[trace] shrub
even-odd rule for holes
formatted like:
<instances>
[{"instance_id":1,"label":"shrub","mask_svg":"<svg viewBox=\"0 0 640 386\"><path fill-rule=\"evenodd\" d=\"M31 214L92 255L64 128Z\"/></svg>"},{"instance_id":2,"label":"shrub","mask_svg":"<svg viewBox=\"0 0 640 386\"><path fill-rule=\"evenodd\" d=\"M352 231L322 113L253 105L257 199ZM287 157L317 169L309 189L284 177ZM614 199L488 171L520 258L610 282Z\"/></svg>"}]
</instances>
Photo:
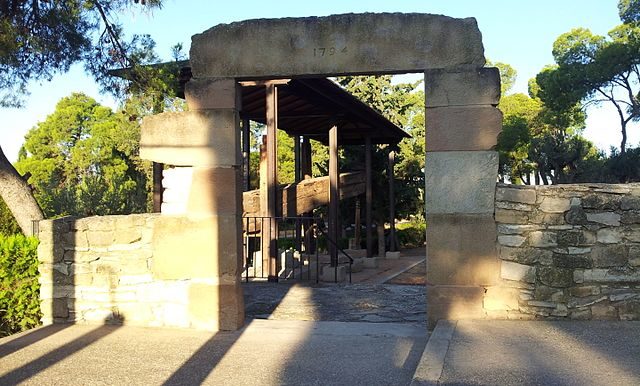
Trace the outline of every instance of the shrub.
<instances>
[{"instance_id":1,"label":"shrub","mask_svg":"<svg viewBox=\"0 0 640 386\"><path fill-rule=\"evenodd\" d=\"M396 234L400 248L415 248L424 246L426 241L426 225L424 222L414 221L404 223L396 224Z\"/></svg>"},{"instance_id":2,"label":"shrub","mask_svg":"<svg viewBox=\"0 0 640 386\"><path fill-rule=\"evenodd\" d=\"M38 240L34 237L28 237L21 234L17 235L7 236L0 235L0 337L25 330L37 326L41 317L39 295L38 269L37 250Z\"/></svg>"}]
</instances>

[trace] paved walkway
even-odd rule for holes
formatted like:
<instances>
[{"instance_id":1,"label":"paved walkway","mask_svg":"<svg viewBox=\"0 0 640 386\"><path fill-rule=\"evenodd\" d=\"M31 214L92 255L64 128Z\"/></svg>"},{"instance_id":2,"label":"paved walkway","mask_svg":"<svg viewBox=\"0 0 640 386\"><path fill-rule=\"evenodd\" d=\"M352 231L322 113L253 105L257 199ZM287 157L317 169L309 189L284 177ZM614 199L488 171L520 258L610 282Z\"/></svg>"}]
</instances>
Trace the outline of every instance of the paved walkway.
<instances>
[{"instance_id":1,"label":"paved walkway","mask_svg":"<svg viewBox=\"0 0 640 386\"><path fill-rule=\"evenodd\" d=\"M106 326L54 326L41 328L0 340L0 385L11 385L23 382L28 385L314 385L408 385L423 351L426 340L426 329L403 324L392 324L253 320L243 330L216 334L190 330Z\"/></svg>"},{"instance_id":2,"label":"paved walkway","mask_svg":"<svg viewBox=\"0 0 640 386\"><path fill-rule=\"evenodd\" d=\"M640 385L640 322L597 322L495 321L475 321L439 322L430 338L416 373L413 384L478 385Z\"/></svg>"}]
</instances>

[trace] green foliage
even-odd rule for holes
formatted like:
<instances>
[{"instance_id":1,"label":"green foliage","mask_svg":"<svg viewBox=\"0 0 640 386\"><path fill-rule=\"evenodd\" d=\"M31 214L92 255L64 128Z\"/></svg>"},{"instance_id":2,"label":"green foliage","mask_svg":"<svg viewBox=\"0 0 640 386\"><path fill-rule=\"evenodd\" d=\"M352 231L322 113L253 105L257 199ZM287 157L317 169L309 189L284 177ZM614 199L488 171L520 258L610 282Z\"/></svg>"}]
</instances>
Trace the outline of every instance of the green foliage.
<instances>
[{"instance_id":1,"label":"green foliage","mask_svg":"<svg viewBox=\"0 0 640 386\"><path fill-rule=\"evenodd\" d=\"M54 113L28 132L21 156L15 167L21 174L30 173L29 182L34 188L34 194L46 216L76 215L82 216L146 212L148 198L145 165L138 157L139 127L136 121L129 118L128 114L114 114L109 108L99 105L95 100L82 94L73 94L59 102Z\"/></svg>"},{"instance_id":2,"label":"green foliage","mask_svg":"<svg viewBox=\"0 0 640 386\"><path fill-rule=\"evenodd\" d=\"M504 97L512 88L515 83L517 76L517 71L510 65L505 63L499 62L493 62L488 60L485 66L488 67L497 67L500 73L501 87L501 93Z\"/></svg>"},{"instance_id":3,"label":"green foliage","mask_svg":"<svg viewBox=\"0 0 640 386\"><path fill-rule=\"evenodd\" d=\"M349 92L379 112L392 122L407 131L413 137L400 141L394 169L396 193L396 209L397 217L404 218L424 212L423 192L424 188L425 132L424 91L415 89L422 82L392 84L392 76L378 76L344 77L338 79L338 83ZM374 174L372 183L374 192L388 192L387 164L389 147L375 146L372 158ZM344 147L342 170L364 170L364 149L360 146ZM374 218L381 220L387 216L388 194L374 194ZM343 205L345 216L354 214L354 203Z\"/></svg>"},{"instance_id":4,"label":"green foliage","mask_svg":"<svg viewBox=\"0 0 640 386\"><path fill-rule=\"evenodd\" d=\"M19 226L6 204L2 198L0 198L0 236L2 235L9 236L7 235L22 234L21 230Z\"/></svg>"},{"instance_id":5,"label":"green foliage","mask_svg":"<svg viewBox=\"0 0 640 386\"><path fill-rule=\"evenodd\" d=\"M619 15L621 20L626 24L637 24L640 20L640 1L636 0L619 0L618 7Z\"/></svg>"},{"instance_id":6,"label":"green foliage","mask_svg":"<svg viewBox=\"0 0 640 386\"><path fill-rule=\"evenodd\" d=\"M584 107L594 104L606 103L612 105L618 113L621 136L620 151L625 153L627 138L627 125L631 121L640 119L640 27L634 23L616 26L606 37L595 35L585 28L576 28L558 37L553 46L553 54L556 65L545 68L536 76L539 86L538 95L547 107L555 112L569 111L584 102ZM632 22L638 17L638 1L623 1L618 4L622 20Z\"/></svg>"},{"instance_id":7,"label":"green foliage","mask_svg":"<svg viewBox=\"0 0 640 386\"><path fill-rule=\"evenodd\" d=\"M424 246L426 241L426 224L422 221L413 218L412 221L403 223L396 224L396 234L400 248L416 248Z\"/></svg>"},{"instance_id":8,"label":"green foliage","mask_svg":"<svg viewBox=\"0 0 640 386\"><path fill-rule=\"evenodd\" d=\"M155 70L141 67L143 64L152 62L153 41L147 36L133 36L130 41L124 41L122 28L117 22L116 14L134 6L130 0L112 0L108 1L88 0L42 1L18 0L0 1L0 106L20 106L30 80L50 80L57 72L66 72L73 63L83 61L88 71L94 74L105 89L118 89L115 80L106 77L106 70L111 68L126 67L136 67L135 81L145 82L156 77L149 74ZM160 7L161 0L148 0L144 3L147 9Z\"/></svg>"},{"instance_id":9,"label":"green foliage","mask_svg":"<svg viewBox=\"0 0 640 386\"><path fill-rule=\"evenodd\" d=\"M38 326L41 317L39 295L37 248L38 242L36 238L19 235L6 236L0 235L0 336L7 335Z\"/></svg>"}]
</instances>

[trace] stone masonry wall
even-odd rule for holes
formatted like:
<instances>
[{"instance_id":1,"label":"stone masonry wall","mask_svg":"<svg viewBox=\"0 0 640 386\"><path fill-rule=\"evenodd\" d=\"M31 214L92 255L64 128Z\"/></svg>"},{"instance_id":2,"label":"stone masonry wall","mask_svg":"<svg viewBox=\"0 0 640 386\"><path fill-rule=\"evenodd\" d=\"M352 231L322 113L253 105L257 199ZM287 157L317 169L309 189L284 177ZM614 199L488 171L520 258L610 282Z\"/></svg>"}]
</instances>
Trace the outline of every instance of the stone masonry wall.
<instances>
[{"instance_id":1,"label":"stone masonry wall","mask_svg":"<svg viewBox=\"0 0 640 386\"><path fill-rule=\"evenodd\" d=\"M640 184L614 185L597 184L542 186L499 185L496 192L496 218L501 269L502 291L513 291L518 298L506 312L509 318L544 318L640 320Z\"/></svg>"},{"instance_id":2,"label":"stone masonry wall","mask_svg":"<svg viewBox=\"0 0 640 386\"><path fill-rule=\"evenodd\" d=\"M198 325L198 317L194 318L189 306L193 301L193 287L201 285L197 280L173 279L162 274L154 253L158 223L172 221L171 217L148 214L141 215L92 217L78 219L70 217L40 222L40 244L38 249L42 307L44 323L61 322L87 323L91 324L120 323L149 326L194 327L209 327ZM174 256L176 265L181 264L180 256Z\"/></svg>"}]
</instances>

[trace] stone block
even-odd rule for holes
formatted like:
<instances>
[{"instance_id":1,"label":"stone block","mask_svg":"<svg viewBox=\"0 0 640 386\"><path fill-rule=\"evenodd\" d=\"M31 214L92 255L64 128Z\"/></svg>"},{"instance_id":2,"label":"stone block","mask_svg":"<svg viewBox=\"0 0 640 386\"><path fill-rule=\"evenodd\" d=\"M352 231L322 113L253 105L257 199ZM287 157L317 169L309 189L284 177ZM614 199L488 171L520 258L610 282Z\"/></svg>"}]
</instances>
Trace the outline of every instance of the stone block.
<instances>
[{"instance_id":1,"label":"stone block","mask_svg":"<svg viewBox=\"0 0 640 386\"><path fill-rule=\"evenodd\" d=\"M620 320L629 321L635 321L640 320L640 301L633 301L625 302L619 306L619 316Z\"/></svg>"},{"instance_id":2,"label":"stone block","mask_svg":"<svg viewBox=\"0 0 640 386\"><path fill-rule=\"evenodd\" d=\"M473 286L437 286L427 285L427 317L429 326L434 326L438 320L447 319L453 320L468 319L480 319L485 317L485 313L483 307L485 288Z\"/></svg>"},{"instance_id":3,"label":"stone block","mask_svg":"<svg viewBox=\"0 0 640 386\"><path fill-rule=\"evenodd\" d=\"M149 160L179 166L235 166L240 165L240 133L238 112L232 109L190 111L175 113L164 113L145 117L141 126L140 157Z\"/></svg>"},{"instance_id":4,"label":"stone block","mask_svg":"<svg viewBox=\"0 0 640 386\"><path fill-rule=\"evenodd\" d=\"M557 197L545 196L539 206L539 207L543 212L552 213L563 213L567 211L571 208L570 199Z\"/></svg>"},{"instance_id":5,"label":"stone block","mask_svg":"<svg viewBox=\"0 0 640 386\"><path fill-rule=\"evenodd\" d=\"M630 196L625 196L621 198L620 205L620 209L625 210L640 210L640 197Z\"/></svg>"},{"instance_id":6,"label":"stone block","mask_svg":"<svg viewBox=\"0 0 640 386\"><path fill-rule=\"evenodd\" d=\"M511 310L518 310L519 306L519 290L515 288L505 287L488 287L484 295L483 306L486 311Z\"/></svg>"},{"instance_id":7,"label":"stone block","mask_svg":"<svg viewBox=\"0 0 640 386\"><path fill-rule=\"evenodd\" d=\"M553 253L553 266L561 268L593 268L593 263L591 259L588 255L567 254L561 253Z\"/></svg>"},{"instance_id":8,"label":"stone block","mask_svg":"<svg viewBox=\"0 0 640 386\"><path fill-rule=\"evenodd\" d=\"M426 179L425 206L428 214L449 213L493 214L495 205L495 189L497 176L498 160L497 152L489 151L477 151L459 152L427 152L425 169Z\"/></svg>"},{"instance_id":9,"label":"stone block","mask_svg":"<svg viewBox=\"0 0 640 386\"><path fill-rule=\"evenodd\" d=\"M498 243L503 246L514 247L519 247L523 245L526 240L526 238L522 236L514 235L501 235L499 236L498 237Z\"/></svg>"},{"instance_id":10,"label":"stone block","mask_svg":"<svg viewBox=\"0 0 640 386\"><path fill-rule=\"evenodd\" d=\"M529 234L529 245L533 247L542 248L549 247L553 247L557 246L557 238L555 232L536 231Z\"/></svg>"},{"instance_id":11,"label":"stone block","mask_svg":"<svg viewBox=\"0 0 640 386\"><path fill-rule=\"evenodd\" d=\"M367 268L378 268L379 264L379 259L376 257L365 257L363 261L364 267Z\"/></svg>"},{"instance_id":12,"label":"stone block","mask_svg":"<svg viewBox=\"0 0 640 386\"><path fill-rule=\"evenodd\" d=\"M544 265L550 265L553 260L553 252L548 250L537 248L515 248L504 246L500 246L500 258L503 260L511 261L522 264L532 265L538 263Z\"/></svg>"},{"instance_id":13,"label":"stone block","mask_svg":"<svg viewBox=\"0 0 640 386\"><path fill-rule=\"evenodd\" d=\"M179 280L199 278L209 278L226 277L233 281L241 271L242 242L241 237L241 219L237 216L210 216L196 219L176 216L162 216L156 220L152 244L154 252L152 271L155 279L164 280Z\"/></svg>"},{"instance_id":14,"label":"stone block","mask_svg":"<svg viewBox=\"0 0 640 386\"><path fill-rule=\"evenodd\" d=\"M582 206L589 209L608 210L615 210L619 208L621 203L622 198L618 195L612 194L603 194L592 193L585 195L582 199Z\"/></svg>"},{"instance_id":15,"label":"stone block","mask_svg":"<svg viewBox=\"0 0 640 386\"><path fill-rule=\"evenodd\" d=\"M604 244L616 244L622 242L622 233L619 229L613 228L603 228L597 231L597 242Z\"/></svg>"},{"instance_id":16,"label":"stone block","mask_svg":"<svg viewBox=\"0 0 640 386\"><path fill-rule=\"evenodd\" d=\"M242 98L241 88L233 78L192 79L185 84L185 99L191 111L213 109L234 109L240 111Z\"/></svg>"},{"instance_id":17,"label":"stone block","mask_svg":"<svg viewBox=\"0 0 640 386\"><path fill-rule=\"evenodd\" d=\"M523 225L528 223L528 214L522 211L502 209L497 208L495 211L495 218L496 222L506 224L519 224Z\"/></svg>"},{"instance_id":18,"label":"stone block","mask_svg":"<svg viewBox=\"0 0 640 386\"><path fill-rule=\"evenodd\" d=\"M536 273L536 267L507 261L502 261L500 274L501 278L506 280L519 281L529 283L535 283Z\"/></svg>"},{"instance_id":19,"label":"stone block","mask_svg":"<svg viewBox=\"0 0 640 386\"><path fill-rule=\"evenodd\" d=\"M400 252L398 251L393 252L391 251L387 251L385 254L385 259L396 260L400 258Z\"/></svg>"},{"instance_id":20,"label":"stone block","mask_svg":"<svg viewBox=\"0 0 640 386\"><path fill-rule=\"evenodd\" d=\"M597 213L586 213L587 221L612 226L619 226L620 224L621 216L614 212L601 212Z\"/></svg>"},{"instance_id":21,"label":"stone block","mask_svg":"<svg viewBox=\"0 0 640 386\"><path fill-rule=\"evenodd\" d=\"M568 269L556 267L545 267L537 267L537 274L538 280L542 283L551 287L562 288L571 286L573 283L573 269Z\"/></svg>"},{"instance_id":22,"label":"stone block","mask_svg":"<svg viewBox=\"0 0 640 386\"><path fill-rule=\"evenodd\" d=\"M244 320L244 303L242 289L239 283L233 284L215 284L195 283L190 285L189 290L189 302L188 307L190 324L193 328L208 330L236 330L243 326Z\"/></svg>"},{"instance_id":23,"label":"stone block","mask_svg":"<svg viewBox=\"0 0 640 386\"><path fill-rule=\"evenodd\" d=\"M327 282L344 282L347 277L347 270L345 265L340 265L336 267L324 266L323 265L320 276L320 281Z\"/></svg>"},{"instance_id":24,"label":"stone block","mask_svg":"<svg viewBox=\"0 0 640 386\"><path fill-rule=\"evenodd\" d=\"M480 32L474 18L458 19L431 14L366 13L334 15L319 17L272 19L258 19L218 25L202 33L192 36L190 62L194 78L226 77L249 78L276 76L351 74L382 72L405 72L438 68L483 67L485 62Z\"/></svg>"},{"instance_id":25,"label":"stone block","mask_svg":"<svg viewBox=\"0 0 640 386\"><path fill-rule=\"evenodd\" d=\"M447 107L427 108L426 113L427 124L426 137L427 151L466 151L491 150L497 143L497 138L502 128L502 113L497 108L490 106L474 106L472 107Z\"/></svg>"},{"instance_id":26,"label":"stone block","mask_svg":"<svg viewBox=\"0 0 640 386\"><path fill-rule=\"evenodd\" d=\"M578 287L573 287L569 289L569 294L574 297L585 297L595 295L599 295L600 293L600 287L598 286L576 286Z\"/></svg>"},{"instance_id":27,"label":"stone block","mask_svg":"<svg viewBox=\"0 0 640 386\"><path fill-rule=\"evenodd\" d=\"M430 70L425 72L425 101L427 107L461 106L480 105L497 105L499 102L501 89L500 84L500 77L499 70L494 67L485 67L466 71L444 70Z\"/></svg>"},{"instance_id":28,"label":"stone block","mask_svg":"<svg viewBox=\"0 0 640 386\"><path fill-rule=\"evenodd\" d=\"M564 218L568 224L577 225L583 225L587 223L587 216L585 212L582 207L578 206L572 206L569 211L566 212Z\"/></svg>"},{"instance_id":29,"label":"stone block","mask_svg":"<svg viewBox=\"0 0 640 386\"><path fill-rule=\"evenodd\" d=\"M58 318L68 318L69 314L69 311L66 298L50 298L41 300L41 310L43 317L47 319Z\"/></svg>"},{"instance_id":30,"label":"stone block","mask_svg":"<svg viewBox=\"0 0 640 386\"><path fill-rule=\"evenodd\" d=\"M495 284L499 277L500 265L496 249L496 225L491 215L428 215L427 220L428 225L427 232L427 281L432 284L447 285L490 285Z\"/></svg>"},{"instance_id":31,"label":"stone block","mask_svg":"<svg viewBox=\"0 0 640 386\"><path fill-rule=\"evenodd\" d=\"M507 201L526 204L536 204L536 192L535 188L531 187L524 187L516 186L510 187L502 186L498 186L496 190L496 201Z\"/></svg>"},{"instance_id":32,"label":"stone block","mask_svg":"<svg viewBox=\"0 0 640 386\"><path fill-rule=\"evenodd\" d=\"M624 224L640 224L640 211L634 210L636 211L627 211L623 212L621 218L621 222Z\"/></svg>"},{"instance_id":33,"label":"stone block","mask_svg":"<svg viewBox=\"0 0 640 386\"><path fill-rule=\"evenodd\" d=\"M614 244L612 245L600 245L593 248L591 255L593 262L593 266L597 268L622 267L626 265L628 261L628 249L626 245L620 244Z\"/></svg>"},{"instance_id":34,"label":"stone block","mask_svg":"<svg viewBox=\"0 0 640 386\"><path fill-rule=\"evenodd\" d=\"M239 169L235 168L214 168L194 167L192 180L188 198L187 210L188 214L201 215L201 214L218 215L234 215L242 212L242 207L241 178Z\"/></svg>"}]
</instances>

